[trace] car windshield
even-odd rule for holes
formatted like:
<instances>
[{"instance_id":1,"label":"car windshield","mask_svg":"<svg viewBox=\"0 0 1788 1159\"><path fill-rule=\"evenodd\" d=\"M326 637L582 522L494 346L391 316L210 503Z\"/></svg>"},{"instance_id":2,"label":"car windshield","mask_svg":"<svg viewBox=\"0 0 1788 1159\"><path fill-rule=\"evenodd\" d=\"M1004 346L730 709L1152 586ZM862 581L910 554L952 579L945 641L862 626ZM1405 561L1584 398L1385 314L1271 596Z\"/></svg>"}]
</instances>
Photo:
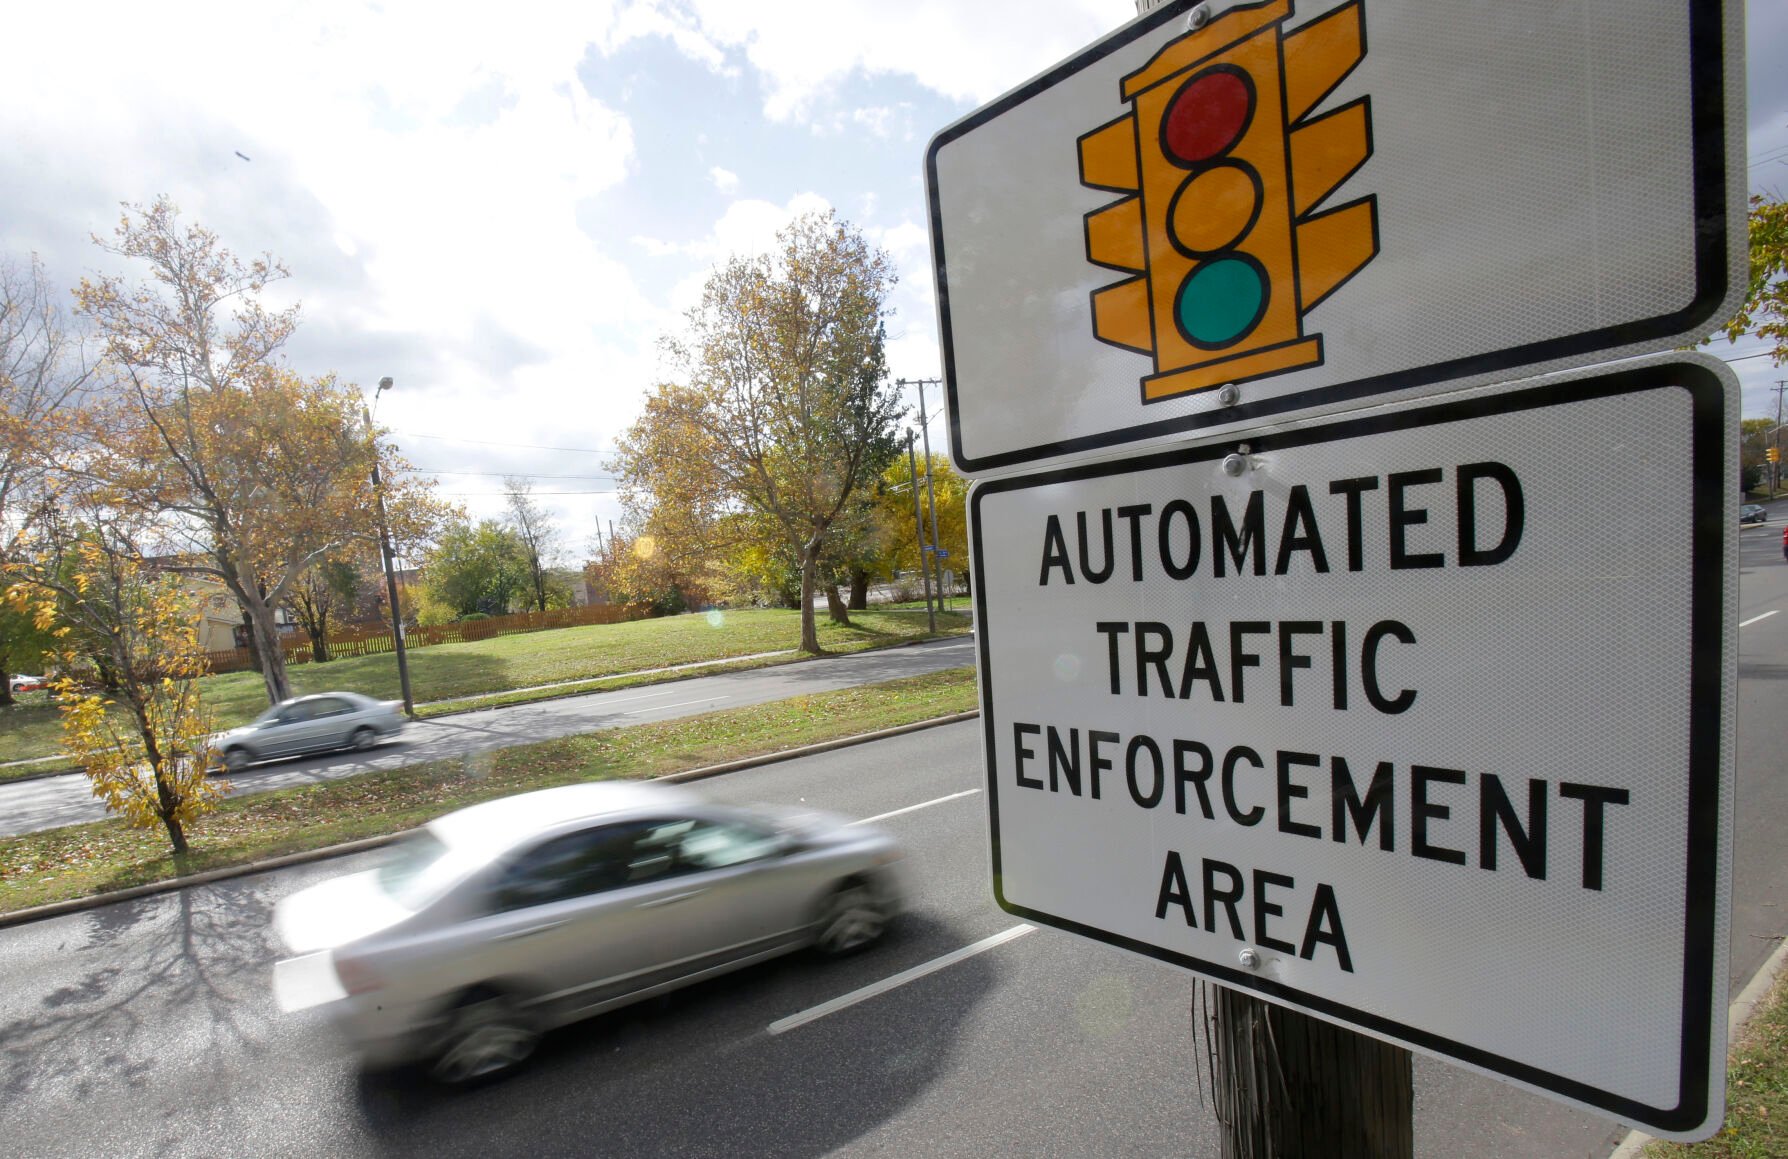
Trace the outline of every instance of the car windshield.
<instances>
[{"instance_id":1,"label":"car windshield","mask_svg":"<svg viewBox=\"0 0 1788 1159\"><path fill-rule=\"evenodd\" d=\"M388 849L386 861L376 871L380 887L391 898L407 909L418 909L436 894L442 883L442 873L436 872L447 857L448 847L429 829L419 829L405 835Z\"/></svg>"}]
</instances>

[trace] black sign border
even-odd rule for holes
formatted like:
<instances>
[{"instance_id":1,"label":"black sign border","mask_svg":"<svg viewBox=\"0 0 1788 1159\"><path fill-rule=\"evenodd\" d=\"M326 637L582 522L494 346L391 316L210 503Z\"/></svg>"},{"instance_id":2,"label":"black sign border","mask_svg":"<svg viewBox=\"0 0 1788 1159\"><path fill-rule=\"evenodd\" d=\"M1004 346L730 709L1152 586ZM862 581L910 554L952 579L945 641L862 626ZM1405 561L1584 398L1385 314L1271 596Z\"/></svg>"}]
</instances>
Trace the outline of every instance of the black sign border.
<instances>
[{"instance_id":1,"label":"black sign border","mask_svg":"<svg viewBox=\"0 0 1788 1159\"><path fill-rule=\"evenodd\" d=\"M1729 530L1725 509L1724 386L1713 370L1695 363L1662 363L1485 396L1377 414L1305 430L1247 434L1253 453L1268 453L1371 435L1667 388L1683 388L1692 400L1690 670L1687 845L1678 1103L1673 1107L1654 1107L1442 1036L1312 995L1239 969L1191 957L1015 904L1003 896L995 708L990 681L990 619L980 611L989 592L981 534L981 505L990 494L1221 459L1233 449L1228 443L1144 454L1128 461L1085 465L979 483L971 496L978 657L994 895L999 907L1013 915L1193 970L1237 988L1271 995L1287 1004L1400 1041L1431 1054L1452 1058L1606 1112L1624 1122L1681 1134L1707 1123L1713 1018L1727 1015L1713 1010L1712 992L1718 918L1726 903L1717 893L1720 848L1726 548Z\"/></svg>"},{"instance_id":2,"label":"black sign border","mask_svg":"<svg viewBox=\"0 0 1788 1159\"><path fill-rule=\"evenodd\" d=\"M1188 11L1196 0L1175 0L940 131L928 145L925 161L926 193L952 454L962 472L973 474L1219 425L1237 424L1433 384L1548 363L1591 363L1605 351L1647 344L1666 350L1684 335L1707 329L1729 290L1727 114L1725 84L1725 0L1689 0L1690 93L1693 146L1696 290L1694 299L1680 310L1649 318L1430 365L1294 393L978 457L967 456L963 446L937 175L937 154L945 146Z\"/></svg>"}]
</instances>

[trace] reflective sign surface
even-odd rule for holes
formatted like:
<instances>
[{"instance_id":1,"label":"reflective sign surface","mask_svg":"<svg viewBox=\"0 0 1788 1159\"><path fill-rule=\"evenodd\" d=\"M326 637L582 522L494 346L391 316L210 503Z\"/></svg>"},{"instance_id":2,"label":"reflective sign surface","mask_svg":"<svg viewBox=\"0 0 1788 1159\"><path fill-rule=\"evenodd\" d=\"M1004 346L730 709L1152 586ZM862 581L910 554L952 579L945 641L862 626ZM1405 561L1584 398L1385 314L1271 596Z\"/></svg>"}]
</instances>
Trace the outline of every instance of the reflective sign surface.
<instances>
[{"instance_id":1,"label":"reflective sign surface","mask_svg":"<svg viewBox=\"0 0 1788 1159\"><path fill-rule=\"evenodd\" d=\"M996 896L1011 913L1149 955L1666 1134L1697 1134L1722 1113L1731 768L1728 680L1736 385L1720 363L1695 357L1420 405L1260 435L1243 456L1222 443L978 485L972 497L978 638Z\"/></svg>"}]
</instances>

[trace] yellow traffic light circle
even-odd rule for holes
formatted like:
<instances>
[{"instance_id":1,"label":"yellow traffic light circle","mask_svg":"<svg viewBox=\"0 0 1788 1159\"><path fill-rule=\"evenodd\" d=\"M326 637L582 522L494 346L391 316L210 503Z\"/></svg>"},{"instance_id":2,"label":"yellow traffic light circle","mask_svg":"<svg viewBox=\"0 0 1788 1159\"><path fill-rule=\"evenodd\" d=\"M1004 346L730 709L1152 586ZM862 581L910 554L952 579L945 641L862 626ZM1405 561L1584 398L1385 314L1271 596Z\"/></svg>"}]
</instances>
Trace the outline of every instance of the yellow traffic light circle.
<instances>
[{"instance_id":1,"label":"yellow traffic light circle","mask_svg":"<svg viewBox=\"0 0 1788 1159\"><path fill-rule=\"evenodd\" d=\"M1270 283L1262 263L1246 253L1230 253L1199 266L1181 283L1175 298L1173 318L1184 340L1201 349L1221 349L1246 337L1265 315L1270 297Z\"/></svg>"},{"instance_id":2,"label":"yellow traffic light circle","mask_svg":"<svg viewBox=\"0 0 1788 1159\"><path fill-rule=\"evenodd\" d=\"M1168 237L1178 251L1193 259L1211 256L1236 244L1252 230L1260 216L1264 200L1261 177L1250 165L1224 160L1187 179L1175 192L1167 211Z\"/></svg>"},{"instance_id":3,"label":"yellow traffic light circle","mask_svg":"<svg viewBox=\"0 0 1788 1159\"><path fill-rule=\"evenodd\" d=\"M1184 82L1167 103L1159 125L1160 149L1169 160L1183 168L1192 168L1221 155L1242 139L1251 123L1256 103L1255 83L1245 70L1230 64L1219 64L1201 71Z\"/></svg>"}]
</instances>

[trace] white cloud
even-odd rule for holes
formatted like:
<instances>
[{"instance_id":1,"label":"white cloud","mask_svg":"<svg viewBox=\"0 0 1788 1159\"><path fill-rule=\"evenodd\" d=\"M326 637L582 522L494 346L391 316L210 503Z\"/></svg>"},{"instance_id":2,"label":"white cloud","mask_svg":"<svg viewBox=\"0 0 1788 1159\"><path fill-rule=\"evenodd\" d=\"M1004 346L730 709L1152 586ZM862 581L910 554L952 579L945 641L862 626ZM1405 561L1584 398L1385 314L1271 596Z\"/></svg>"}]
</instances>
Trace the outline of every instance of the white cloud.
<instances>
[{"instance_id":1,"label":"white cloud","mask_svg":"<svg viewBox=\"0 0 1788 1159\"><path fill-rule=\"evenodd\" d=\"M735 192L739 185L739 178L737 174L718 165L709 169L709 179L719 191L729 195Z\"/></svg>"},{"instance_id":2,"label":"white cloud","mask_svg":"<svg viewBox=\"0 0 1788 1159\"><path fill-rule=\"evenodd\" d=\"M687 0L705 46L741 51L766 82L765 114L773 120L812 121L825 98L852 72L910 76L926 87L954 99L980 103L1006 91L1135 17L1129 0L984 0L966 5L958 0L911 0L895 9L874 0L781 0L774 4L742 4L734 0Z\"/></svg>"}]
</instances>

